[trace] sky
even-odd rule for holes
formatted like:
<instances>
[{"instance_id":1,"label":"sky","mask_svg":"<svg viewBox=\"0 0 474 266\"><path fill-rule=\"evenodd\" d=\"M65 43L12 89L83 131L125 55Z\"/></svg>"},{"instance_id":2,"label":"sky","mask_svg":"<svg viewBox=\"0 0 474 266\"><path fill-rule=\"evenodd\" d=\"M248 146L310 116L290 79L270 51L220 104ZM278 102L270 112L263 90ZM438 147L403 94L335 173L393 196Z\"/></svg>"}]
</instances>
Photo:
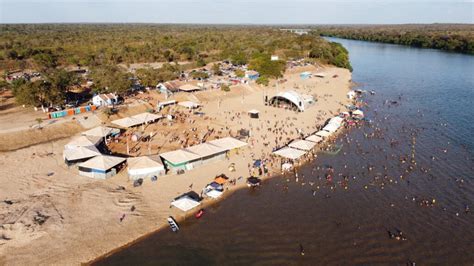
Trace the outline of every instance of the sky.
<instances>
[{"instance_id":1,"label":"sky","mask_svg":"<svg viewBox=\"0 0 474 266\"><path fill-rule=\"evenodd\" d=\"M99 0L0 0L0 23L188 23L211 24L392 24L415 23L474 23L474 0L341 0L200 0Z\"/></svg>"}]
</instances>

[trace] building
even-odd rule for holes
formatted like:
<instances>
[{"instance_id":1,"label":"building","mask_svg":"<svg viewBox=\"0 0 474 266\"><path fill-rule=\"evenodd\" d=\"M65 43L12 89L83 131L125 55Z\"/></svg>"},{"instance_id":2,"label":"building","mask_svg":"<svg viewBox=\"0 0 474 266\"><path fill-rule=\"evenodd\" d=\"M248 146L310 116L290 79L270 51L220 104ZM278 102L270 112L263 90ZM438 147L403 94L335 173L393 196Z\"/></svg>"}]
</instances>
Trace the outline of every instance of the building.
<instances>
[{"instance_id":1,"label":"building","mask_svg":"<svg viewBox=\"0 0 474 266\"><path fill-rule=\"evenodd\" d=\"M140 178L145 178L154 176L158 176L165 175L166 171L163 162L159 156L155 155L156 156L150 156L132 157L127 159L127 169L130 180L136 180Z\"/></svg>"},{"instance_id":2,"label":"building","mask_svg":"<svg viewBox=\"0 0 474 266\"><path fill-rule=\"evenodd\" d=\"M269 102L271 106L272 105L278 107L283 107L297 110L302 112L311 105L315 102L313 97L310 95L300 94L292 90L288 91L281 92L271 98Z\"/></svg>"},{"instance_id":3,"label":"building","mask_svg":"<svg viewBox=\"0 0 474 266\"><path fill-rule=\"evenodd\" d=\"M119 157L111 156L100 155L78 165L79 173L81 175L93 178L102 179L106 179L117 174L127 159Z\"/></svg>"},{"instance_id":4,"label":"building","mask_svg":"<svg viewBox=\"0 0 474 266\"><path fill-rule=\"evenodd\" d=\"M193 162L199 159L199 155L183 149L167 152L160 154L161 157L167 169L175 173L179 171L180 170L190 170L194 168Z\"/></svg>"},{"instance_id":5,"label":"building","mask_svg":"<svg viewBox=\"0 0 474 266\"><path fill-rule=\"evenodd\" d=\"M113 105L118 103L118 97L117 95L112 93L107 93L109 94L100 94L93 96L92 101L95 106L108 106Z\"/></svg>"},{"instance_id":6,"label":"building","mask_svg":"<svg viewBox=\"0 0 474 266\"><path fill-rule=\"evenodd\" d=\"M159 83L156 87L156 89L160 91L160 93L168 94L172 94L177 92L180 91L180 84L176 81L168 81L170 82Z\"/></svg>"},{"instance_id":7,"label":"building","mask_svg":"<svg viewBox=\"0 0 474 266\"><path fill-rule=\"evenodd\" d=\"M257 80L259 77L259 73L257 71L249 70L251 71L246 71L245 74L245 78L247 78L251 80Z\"/></svg>"}]
</instances>

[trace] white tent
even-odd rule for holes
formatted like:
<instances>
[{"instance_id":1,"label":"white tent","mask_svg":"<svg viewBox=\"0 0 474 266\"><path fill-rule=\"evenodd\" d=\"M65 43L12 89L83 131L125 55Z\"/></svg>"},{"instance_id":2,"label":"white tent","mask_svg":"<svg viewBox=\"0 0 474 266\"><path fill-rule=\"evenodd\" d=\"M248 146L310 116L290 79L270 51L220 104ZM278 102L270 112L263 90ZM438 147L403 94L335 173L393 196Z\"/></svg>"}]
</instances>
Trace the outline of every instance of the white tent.
<instances>
[{"instance_id":1,"label":"white tent","mask_svg":"<svg viewBox=\"0 0 474 266\"><path fill-rule=\"evenodd\" d=\"M140 125L142 124L154 122L157 120L162 118L163 116L146 112L144 113L138 114L133 116L120 119L112 121L112 123L124 128L127 128Z\"/></svg>"},{"instance_id":2,"label":"white tent","mask_svg":"<svg viewBox=\"0 0 474 266\"><path fill-rule=\"evenodd\" d=\"M308 136L308 137L304 139L315 143L320 143L323 139L322 137L315 135L310 135L312 136Z\"/></svg>"},{"instance_id":3,"label":"white tent","mask_svg":"<svg viewBox=\"0 0 474 266\"><path fill-rule=\"evenodd\" d=\"M178 150L167 152L160 154L161 157L167 161L174 165L177 165L185 163L191 161L199 159L200 157L199 155L183 149L179 149L181 150Z\"/></svg>"},{"instance_id":4,"label":"white tent","mask_svg":"<svg viewBox=\"0 0 474 266\"><path fill-rule=\"evenodd\" d=\"M100 153L95 146L80 146L82 147L77 147L73 149L65 149L63 153L63 157L65 160L70 162L89 158L99 155L100 155Z\"/></svg>"},{"instance_id":5,"label":"white tent","mask_svg":"<svg viewBox=\"0 0 474 266\"><path fill-rule=\"evenodd\" d=\"M231 137L226 137L218 139L217 139L207 142L215 145L225 149L227 150L231 150L243 147L249 144L247 144L247 143Z\"/></svg>"},{"instance_id":6,"label":"white tent","mask_svg":"<svg viewBox=\"0 0 474 266\"><path fill-rule=\"evenodd\" d=\"M135 179L153 176L158 176L166 174L165 168L159 156L143 156L139 157L132 157L127 159L128 169L128 174L131 179Z\"/></svg>"},{"instance_id":7,"label":"white tent","mask_svg":"<svg viewBox=\"0 0 474 266\"><path fill-rule=\"evenodd\" d=\"M282 157L290 159L295 160L306 154L306 153L307 152L296 149L288 147L285 147L281 149L274 152L272 153Z\"/></svg>"},{"instance_id":8,"label":"white tent","mask_svg":"<svg viewBox=\"0 0 474 266\"><path fill-rule=\"evenodd\" d=\"M338 116L331 118L328 123L329 124L335 124L339 126L341 125L344 120L344 119Z\"/></svg>"},{"instance_id":9,"label":"white tent","mask_svg":"<svg viewBox=\"0 0 474 266\"><path fill-rule=\"evenodd\" d=\"M178 105L182 106L189 109L193 109L196 108L200 106L199 104L191 101L182 101L184 102L179 102Z\"/></svg>"},{"instance_id":10,"label":"white tent","mask_svg":"<svg viewBox=\"0 0 474 266\"><path fill-rule=\"evenodd\" d=\"M186 195L187 196L183 196L171 202L171 206L172 205L185 212L194 208L200 205L200 202L197 201Z\"/></svg>"},{"instance_id":11,"label":"white tent","mask_svg":"<svg viewBox=\"0 0 474 266\"><path fill-rule=\"evenodd\" d=\"M96 146L102 139L101 137L85 136L78 136L73 139L63 147L65 147L65 149L74 149L78 147L92 146Z\"/></svg>"},{"instance_id":12,"label":"white tent","mask_svg":"<svg viewBox=\"0 0 474 266\"><path fill-rule=\"evenodd\" d=\"M85 168L94 169L105 171L125 161L126 159L121 157L102 155L93 158L85 162L80 164L79 167Z\"/></svg>"},{"instance_id":13,"label":"white tent","mask_svg":"<svg viewBox=\"0 0 474 266\"><path fill-rule=\"evenodd\" d=\"M220 197L223 193L223 191L220 191L212 189L212 190L209 191L204 194L207 195L209 197L216 199Z\"/></svg>"},{"instance_id":14,"label":"white tent","mask_svg":"<svg viewBox=\"0 0 474 266\"><path fill-rule=\"evenodd\" d=\"M329 131L327 132L333 133L337 131L339 127L337 124L328 124L322 129L325 131Z\"/></svg>"},{"instance_id":15,"label":"white tent","mask_svg":"<svg viewBox=\"0 0 474 266\"><path fill-rule=\"evenodd\" d=\"M358 116L363 116L364 115L363 111L362 111L358 109L358 110L353 111L352 114Z\"/></svg>"},{"instance_id":16,"label":"white tent","mask_svg":"<svg viewBox=\"0 0 474 266\"><path fill-rule=\"evenodd\" d=\"M330 136L331 134L331 133L327 131L322 130L320 131L319 131L314 135L322 137L323 139Z\"/></svg>"},{"instance_id":17,"label":"white tent","mask_svg":"<svg viewBox=\"0 0 474 266\"><path fill-rule=\"evenodd\" d=\"M119 133L121 131L118 129L109 127L99 126L94 128L93 128L82 133L82 135L88 136L99 137L107 137L107 136L115 133Z\"/></svg>"},{"instance_id":18,"label":"white tent","mask_svg":"<svg viewBox=\"0 0 474 266\"><path fill-rule=\"evenodd\" d=\"M304 140L296 140L292 142L288 145L288 147L298 149L298 150L309 151L313 149L316 144L316 143L310 141Z\"/></svg>"},{"instance_id":19,"label":"white tent","mask_svg":"<svg viewBox=\"0 0 474 266\"><path fill-rule=\"evenodd\" d=\"M202 157L206 157L225 152L227 150L226 149L211 143L204 143L196 145L186 148L185 150L198 155L202 158Z\"/></svg>"}]
</instances>

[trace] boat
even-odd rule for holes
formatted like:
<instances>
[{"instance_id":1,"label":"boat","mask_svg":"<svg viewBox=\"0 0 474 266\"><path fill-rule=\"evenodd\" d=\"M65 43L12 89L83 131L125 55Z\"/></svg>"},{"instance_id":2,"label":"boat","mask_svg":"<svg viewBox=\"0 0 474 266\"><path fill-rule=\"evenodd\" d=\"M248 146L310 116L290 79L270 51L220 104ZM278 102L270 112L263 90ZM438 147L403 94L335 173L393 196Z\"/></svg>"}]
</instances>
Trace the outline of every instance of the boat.
<instances>
[{"instance_id":1,"label":"boat","mask_svg":"<svg viewBox=\"0 0 474 266\"><path fill-rule=\"evenodd\" d=\"M330 147L329 146L327 150L323 150L322 152L329 155L337 155L341 150L343 146L343 144L337 144L335 145Z\"/></svg>"},{"instance_id":2,"label":"boat","mask_svg":"<svg viewBox=\"0 0 474 266\"><path fill-rule=\"evenodd\" d=\"M167 219L168 222L170 227L173 232L177 232L179 231L179 227L177 223L173 217L171 216L170 215Z\"/></svg>"},{"instance_id":3,"label":"boat","mask_svg":"<svg viewBox=\"0 0 474 266\"><path fill-rule=\"evenodd\" d=\"M204 209L200 209L195 215L196 219L197 219L201 218L204 213Z\"/></svg>"}]
</instances>

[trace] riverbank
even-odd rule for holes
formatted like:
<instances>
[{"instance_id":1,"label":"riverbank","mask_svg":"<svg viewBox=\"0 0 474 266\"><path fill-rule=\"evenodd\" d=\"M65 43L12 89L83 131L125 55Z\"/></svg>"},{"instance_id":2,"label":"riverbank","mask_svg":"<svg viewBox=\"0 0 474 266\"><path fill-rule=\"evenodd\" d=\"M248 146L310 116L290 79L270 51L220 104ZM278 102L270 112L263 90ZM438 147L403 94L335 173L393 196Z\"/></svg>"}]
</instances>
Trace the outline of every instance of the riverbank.
<instances>
[{"instance_id":1,"label":"riverbank","mask_svg":"<svg viewBox=\"0 0 474 266\"><path fill-rule=\"evenodd\" d=\"M252 131L248 146L227 160L219 161L188 171L183 175L169 175L161 177L155 182L146 182L140 187L134 188L124 171L108 180L100 181L79 176L74 168L68 169L62 161L62 147L69 140L62 140L2 154L0 177L7 193L1 197L10 203L2 203L0 212L3 216L0 260L1 264L78 264L88 262L126 244L167 225L166 219L170 214L179 219L184 219L183 213L175 208L169 208L171 200L177 196L190 190L199 191L217 175L223 173L237 181L237 185L228 187L228 195L245 185L245 178L249 176L249 165L255 159L267 158L275 145L281 145L299 136L298 131L307 135L313 132L329 118L345 110L344 106L350 102L346 95L350 86L351 74L348 70L330 67L320 68L289 69L285 75L286 82L277 86L264 89L255 85L242 87L242 94L223 96L218 93L210 94L200 93L195 95L203 105L202 111L210 118L205 126L214 127L223 137L244 127ZM317 103L303 112L297 112L263 105L263 97L285 89L291 89L317 96ZM308 70L324 71L327 77L302 80L298 73ZM252 119L245 113L251 109L257 109L261 112L258 120ZM228 165L235 163L236 172L229 172ZM27 165L24 158L29 158ZM278 128L278 132L271 131Z\"/></svg>"}]
</instances>

